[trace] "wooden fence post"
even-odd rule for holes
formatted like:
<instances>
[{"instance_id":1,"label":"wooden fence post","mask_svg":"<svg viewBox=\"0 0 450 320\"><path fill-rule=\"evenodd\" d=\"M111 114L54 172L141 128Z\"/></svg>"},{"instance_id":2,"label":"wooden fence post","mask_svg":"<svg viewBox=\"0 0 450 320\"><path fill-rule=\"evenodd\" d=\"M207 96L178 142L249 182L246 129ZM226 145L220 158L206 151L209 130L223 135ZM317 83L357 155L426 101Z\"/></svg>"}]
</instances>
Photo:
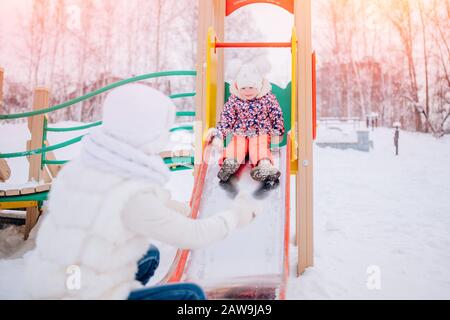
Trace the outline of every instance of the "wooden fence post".
<instances>
[{"instance_id":1,"label":"wooden fence post","mask_svg":"<svg viewBox=\"0 0 450 320\"><path fill-rule=\"evenodd\" d=\"M9 177L11 173L9 168L6 162L6 160L2 159L0 159L0 182L2 182L6 181ZM4 113L3 112L3 87L4 73L4 69L0 67L0 114Z\"/></svg>"},{"instance_id":2,"label":"wooden fence post","mask_svg":"<svg viewBox=\"0 0 450 320\"><path fill-rule=\"evenodd\" d=\"M28 124L31 135L31 139L27 145L27 149L30 150L39 149L43 147L44 121L45 115L37 115L28 119ZM33 181L39 182L42 177L42 154L38 154L29 156L29 181ZM33 111L35 111L48 108L49 104L49 98L50 94L48 88L36 88L34 92L33 107ZM27 239L30 232L36 223L39 217L39 208L37 207L27 208L25 232L25 239Z\"/></svg>"},{"instance_id":3,"label":"wooden fence post","mask_svg":"<svg viewBox=\"0 0 450 320\"><path fill-rule=\"evenodd\" d=\"M30 150L43 148L43 144L44 115L38 115L29 118L28 124L31 135L31 140L29 146ZM44 109L49 107L49 90L46 88L36 88L34 93L33 106L33 111ZM37 155L33 155L29 157L30 166L29 171L29 181L35 180L38 183L41 179L42 154Z\"/></svg>"}]
</instances>

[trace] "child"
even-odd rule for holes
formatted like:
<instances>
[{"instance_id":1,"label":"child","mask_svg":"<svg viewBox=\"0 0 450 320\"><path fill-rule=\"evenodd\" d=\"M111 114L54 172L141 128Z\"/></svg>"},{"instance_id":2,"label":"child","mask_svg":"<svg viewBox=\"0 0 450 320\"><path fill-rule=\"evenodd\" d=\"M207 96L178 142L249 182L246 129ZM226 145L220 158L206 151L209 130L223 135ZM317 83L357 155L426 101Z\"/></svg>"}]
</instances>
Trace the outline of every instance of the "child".
<instances>
[{"instance_id":1,"label":"child","mask_svg":"<svg viewBox=\"0 0 450 320\"><path fill-rule=\"evenodd\" d=\"M235 81L230 85L231 96L225 105L216 128L209 131L208 140L213 142L214 146L223 145L223 141L228 135L232 135L231 141L225 150L220 162L222 166L217 177L224 182L228 181L232 175L236 173L248 154L252 165L251 177L257 181L275 181L279 179L281 173L274 166L273 158L270 149L271 137L282 137L285 131L282 111L276 97L271 91L271 85L261 74L257 65L249 63L243 65L239 71Z\"/></svg>"},{"instance_id":2,"label":"child","mask_svg":"<svg viewBox=\"0 0 450 320\"><path fill-rule=\"evenodd\" d=\"M49 199L48 208L37 234L35 249L24 256L24 267L15 269L16 275L6 274L0 262L0 288L16 287L16 294L8 296L6 290L0 294L7 298L60 299L205 299L203 291L197 285L183 283L143 288L158 265L159 253L155 247L150 247L150 241L155 240L180 248L192 249L201 247L224 238L234 230L250 223L259 211L258 204L241 197L231 209L209 218L194 220L188 217L190 209L187 204L171 200L170 194L164 186L168 179L169 171L159 155L169 139L169 128L174 124L175 108L171 100L159 92L147 86L134 84L115 89L107 97L104 104L103 125L83 138L81 155L64 166L53 184Z\"/></svg>"}]
</instances>

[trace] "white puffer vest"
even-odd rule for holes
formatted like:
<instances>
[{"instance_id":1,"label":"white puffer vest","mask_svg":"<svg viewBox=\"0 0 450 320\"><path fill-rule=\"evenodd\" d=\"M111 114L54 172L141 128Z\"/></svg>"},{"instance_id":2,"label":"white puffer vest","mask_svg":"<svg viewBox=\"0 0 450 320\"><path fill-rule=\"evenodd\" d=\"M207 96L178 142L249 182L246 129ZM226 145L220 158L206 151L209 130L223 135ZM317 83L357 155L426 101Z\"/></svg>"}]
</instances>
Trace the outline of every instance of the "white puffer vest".
<instances>
[{"instance_id":1,"label":"white puffer vest","mask_svg":"<svg viewBox=\"0 0 450 320\"><path fill-rule=\"evenodd\" d=\"M138 261L145 253L149 246L149 240L135 234L124 227L121 218L127 203L137 192L157 192L160 187L142 181L126 180L112 174L103 173L87 168L80 159L76 159L65 166L54 183L49 198L49 209L41 225L36 241L36 249L25 256L25 284L29 298L34 299L126 299L132 290L142 286L134 280Z\"/></svg>"}]
</instances>

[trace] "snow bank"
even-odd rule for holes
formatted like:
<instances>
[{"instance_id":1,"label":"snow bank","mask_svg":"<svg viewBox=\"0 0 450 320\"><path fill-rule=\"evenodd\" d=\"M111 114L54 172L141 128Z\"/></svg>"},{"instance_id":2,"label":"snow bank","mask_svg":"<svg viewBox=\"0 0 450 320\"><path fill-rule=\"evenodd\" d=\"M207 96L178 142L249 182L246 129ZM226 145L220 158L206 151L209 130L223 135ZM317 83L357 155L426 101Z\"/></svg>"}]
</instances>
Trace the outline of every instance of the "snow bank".
<instances>
[{"instance_id":1,"label":"snow bank","mask_svg":"<svg viewBox=\"0 0 450 320\"><path fill-rule=\"evenodd\" d=\"M4 259L7 258L18 250L19 247L24 244L23 237L23 232L24 227L10 226L6 228L1 230L0 231L0 259Z\"/></svg>"},{"instance_id":2,"label":"snow bank","mask_svg":"<svg viewBox=\"0 0 450 320\"><path fill-rule=\"evenodd\" d=\"M289 284L288 299L450 299L450 197L450 136L438 141L428 135L400 132L400 156L395 158L393 142L394 130L380 129L371 134L376 148L369 153L315 148L314 187L314 233L315 266L299 278L292 277ZM369 290L366 282L374 277L373 270L379 271L380 289ZM296 249L292 248L291 267L296 268Z\"/></svg>"}]
</instances>

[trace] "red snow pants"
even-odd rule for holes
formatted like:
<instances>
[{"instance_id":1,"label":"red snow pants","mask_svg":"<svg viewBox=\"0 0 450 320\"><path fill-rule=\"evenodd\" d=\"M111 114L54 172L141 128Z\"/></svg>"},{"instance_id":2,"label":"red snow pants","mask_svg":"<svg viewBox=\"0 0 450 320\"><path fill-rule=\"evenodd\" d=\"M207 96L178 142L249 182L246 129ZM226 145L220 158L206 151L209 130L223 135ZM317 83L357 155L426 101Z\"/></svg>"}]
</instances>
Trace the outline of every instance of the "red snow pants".
<instances>
[{"instance_id":1,"label":"red snow pants","mask_svg":"<svg viewBox=\"0 0 450 320\"><path fill-rule=\"evenodd\" d=\"M224 151L222 157L219 162L220 165L222 165L224 159L229 158L233 158L237 160L239 164L244 164L247 154L249 155L251 165L256 166L260 160L269 159L273 165L273 158L272 154L270 150L270 135L261 135L249 138L235 135Z\"/></svg>"}]
</instances>

